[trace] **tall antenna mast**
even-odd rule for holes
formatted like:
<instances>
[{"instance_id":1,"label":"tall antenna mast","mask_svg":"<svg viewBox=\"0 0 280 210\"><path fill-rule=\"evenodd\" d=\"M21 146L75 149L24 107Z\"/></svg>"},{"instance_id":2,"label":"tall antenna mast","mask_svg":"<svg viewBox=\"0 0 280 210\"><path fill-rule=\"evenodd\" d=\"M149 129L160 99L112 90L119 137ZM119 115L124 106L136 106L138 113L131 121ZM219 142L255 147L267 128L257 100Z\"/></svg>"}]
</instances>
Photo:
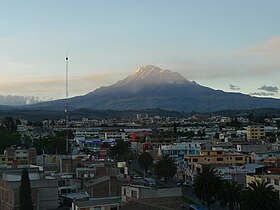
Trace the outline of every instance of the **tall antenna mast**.
<instances>
[{"instance_id":1,"label":"tall antenna mast","mask_svg":"<svg viewBox=\"0 0 280 210\"><path fill-rule=\"evenodd\" d=\"M68 111L68 56L66 53L66 76L65 74L66 78L65 77L66 81L66 84L65 82L66 87L64 88L66 88L65 92L66 90L65 94L66 92L65 105L65 117L66 133L66 152L68 155L69 147L68 149L69 144L68 146L69 142L67 141L69 141L68 136L68 129L67 131L68 127L69 120Z\"/></svg>"}]
</instances>

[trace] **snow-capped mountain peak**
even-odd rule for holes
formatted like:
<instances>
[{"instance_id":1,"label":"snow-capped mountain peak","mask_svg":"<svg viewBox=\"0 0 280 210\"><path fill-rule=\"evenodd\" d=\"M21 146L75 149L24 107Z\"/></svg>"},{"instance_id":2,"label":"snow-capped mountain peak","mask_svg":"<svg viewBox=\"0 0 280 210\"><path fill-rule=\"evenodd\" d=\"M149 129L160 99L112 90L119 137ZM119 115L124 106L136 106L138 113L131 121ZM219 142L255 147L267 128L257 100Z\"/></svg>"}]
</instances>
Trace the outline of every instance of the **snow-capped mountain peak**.
<instances>
[{"instance_id":1,"label":"snow-capped mountain peak","mask_svg":"<svg viewBox=\"0 0 280 210\"><path fill-rule=\"evenodd\" d=\"M190 81L186 80L183 76L176 72L173 72L169 70L164 70L160 68L153 65L145 65L136 70L135 73L134 73L123 80L119 81L116 85L117 86L129 85L130 84L136 85L157 84L163 84L170 83L168 84L177 83L185 83Z\"/></svg>"}]
</instances>

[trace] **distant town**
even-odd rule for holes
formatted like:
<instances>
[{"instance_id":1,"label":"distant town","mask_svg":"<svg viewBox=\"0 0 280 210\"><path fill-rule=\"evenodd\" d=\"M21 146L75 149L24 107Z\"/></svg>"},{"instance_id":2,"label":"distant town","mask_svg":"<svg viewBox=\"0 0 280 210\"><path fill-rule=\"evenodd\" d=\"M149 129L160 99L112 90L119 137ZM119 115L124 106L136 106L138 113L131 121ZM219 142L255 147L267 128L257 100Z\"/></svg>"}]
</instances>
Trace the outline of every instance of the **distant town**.
<instances>
[{"instance_id":1,"label":"distant town","mask_svg":"<svg viewBox=\"0 0 280 210\"><path fill-rule=\"evenodd\" d=\"M205 194L199 191L198 183L203 173L208 170L222 183L233 183L245 192L252 183L267 183L277 195L274 205L279 204L280 178L280 144L279 137L280 118L276 117L258 116L244 113L231 117L216 115L201 115L197 114L183 118L156 116L151 116L142 113L130 118L116 119L109 118L100 120L84 118L77 120L71 120L66 124L65 119L34 122L23 119L15 119L7 115L1 122L0 143L1 155L0 159L1 189L0 193L1 209L7 210L20 209L20 193L19 189L22 179L23 168L28 169L31 189L31 195L33 208L42 210L61 209L83 210L100 209L228 209L242 209L248 202L240 199L234 202L234 208L231 208L232 203L223 200L223 196L219 197L218 186L214 186L216 191ZM207 169L205 165L213 167ZM203 186L207 188L207 181Z\"/></svg>"}]
</instances>

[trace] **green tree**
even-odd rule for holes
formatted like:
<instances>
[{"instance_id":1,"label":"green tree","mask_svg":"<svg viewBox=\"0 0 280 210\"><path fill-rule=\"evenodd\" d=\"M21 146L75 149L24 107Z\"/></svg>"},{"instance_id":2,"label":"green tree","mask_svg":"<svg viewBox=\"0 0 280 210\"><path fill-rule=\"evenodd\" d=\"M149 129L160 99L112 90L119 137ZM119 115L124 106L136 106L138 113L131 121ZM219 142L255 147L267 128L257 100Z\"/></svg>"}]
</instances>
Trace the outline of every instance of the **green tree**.
<instances>
[{"instance_id":1,"label":"green tree","mask_svg":"<svg viewBox=\"0 0 280 210\"><path fill-rule=\"evenodd\" d=\"M265 210L280 209L280 205L279 196L277 192L275 190L273 186L263 180L261 181L256 181L250 182L246 188L242 191L242 196L241 209L252 210Z\"/></svg>"},{"instance_id":2,"label":"green tree","mask_svg":"<svg viewBox=\"0 0 280 210\"><path fill-rule=\"evenodd\" d=\"M242 188L236 183L238 182L230 181L225 181L224 180L223 185L219 193L219 199L221 207L228 207L229 210L232 210L239 209L241 200L240 201L241 192Z\"/></svg>"},{"instance_id":3,"label":"green tree","mask_svg":"<svg viewBox=\"0 0 280 210\"><path fill-rule=\"evenodd\" d=\"M66 139L63 137L58 137L54 136L56 137L45 137L40 139L33 142L33 147L35 147L37 152L37 154L47 153L50 154L66 154Z\"/></svg>"},{"instance_id":4,"label":"green tree","mask_svg":"<svg viewBox=\"0 0 280 210\"><path fill-rule=\"evenodd\" d=\"M197 176L195 180L194 179L193 190L194 194L200 199L206 202L208 208L210 209L217 199L219 191L221 188L223 182L216 169L211 165L203 165L201 170L199 171Z\"/></svg>"},{"instance_id":5,"label":"green tree","mask_svg":"<svg viewBox=\"0 0 280 210\"><path fill-rule=\"evenodd\" d=\"M173 160L167 155L163 155L160 160L156 163L154 167L155 171L156 174L158 178L162 178L162 176L165 180L166 181L170 178L171 178L176 174L177 170L177 168Z\"/></svg>"},{"instance_id":6,"label":"green tree","mask_svg":"<svg viewBox=\"0 0 280 210\"><path fill-rule=\"evenodd\" d=\"M129 159L130 153L130 143L128 142L122 141L124 140L119 140L114 147L111 148L110 155L111 157L119 161L127 161Z\"/></svg>"},{"instance_id":7,"label":"green tree","mask_svg":"<svg viewBox=\"0 0 280 210\"><path fill-rule=\"evenodd\" d=\"M13 117L7 116L4 118L3 125L3 127L7 130L12 132L16 132L17 130L17 126L15 120L14 121Z\"/></svg>"},{"instance_id":8,"label":"green tree","mask_svg":"<svg viewBox=\"0 0 280 210\"><path fill-rule=\"evenodd\" d=\"M6 148L14 145L15 146L21 146L21 136L15 132L10 131L4 128L1 128L0 131L0 153L4 154L3 153L5 149Z\"/></svg>"},{"instance_id":9,"label":"green tree","mask_svg":"<svg viewBox=\"0 0 280 210\"><path fill-rule=\"evenodd\" d=\"M73 139L75 135L74 136L73 130L69 129L61 131L57 131L55 134L56 137L63 137L64 138L68 136L69 139Z\"/></svg>"},{"instance_id":10,"label":"green tree","mask_svg":"<svg viewBox=\"0 0 280 210\"><path fill-rule=\"evenodd\" d=\"M33 204L31 194L31 189L29 176L28 171L26 168L22 170L21 181L19 192L20 208L20 210L33 210Z\"/></svg>"},{"instance_id":11,"label":"green tree","mask_svg":"<svg viewBox=\"0 0 280 210\"><path fill-rule=\"evenodd\" d=\"M151 153L146 152L142 153L138 158L138 161L141 167L145 172L146 174L148 169L153 163L153 157L149 154Z\"/></svg>"}]
</instances>

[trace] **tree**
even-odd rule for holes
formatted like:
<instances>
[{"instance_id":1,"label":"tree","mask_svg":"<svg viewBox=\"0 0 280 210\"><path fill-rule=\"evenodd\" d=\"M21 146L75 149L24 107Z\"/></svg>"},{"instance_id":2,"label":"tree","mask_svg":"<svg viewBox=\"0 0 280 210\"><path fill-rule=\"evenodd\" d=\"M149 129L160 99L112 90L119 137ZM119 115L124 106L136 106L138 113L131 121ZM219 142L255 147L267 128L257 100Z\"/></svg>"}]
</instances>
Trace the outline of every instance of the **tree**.
<instances>
[{"instance_id":1,"label":"tree","mask_svg":"<svg viewBox=\"0 0 280 210\"><path fill-rule=\"evenodd\" d=\"M70 129L66 129L68 130L58 131L55 133L56 138L57 137L64 137L62 138L68 137L70 139L74 139L74 135L75 136L73 132L74 131Z\"/></svg>"},{"instance_id":2,"label":"tree","mask_svg":"<svg viewBox=\"0 0 280 210\"><path fill-rule=\"evenodd\" d=\"M31 194L31 189L29 176L28 171L26 168L22 170L21 181L19 192L20 208L20 210L33 210L33 204Z\"/></svg>"},{"instance_id":3,"label":"tree","mask_svg":"<svg viewBox=\"0 0 280 210\"><path fill-rule=\"evenodd\" d=\"M58 137L54 136L56 137L44 137L38 140L33 142L33 147L35 147L37 152L37 154L49 153L50 154L66 154L66 139L63 137Z\"/></svg>"},{"instance_id":4,"label":"tree","mask_svg":"<svg viewBox=\"0 0 280 210\"><path fill-rule=\"evenodd\" d=\"M228 207L229 210L232 210L239 209L241 200L240 201L241 192L242 188L236 183L238 182L230 181L226 181L222 183L224 184L223 185L219 193L219 199L221 207Z\"/></svg>"},{"instance_id":5,"label":"tree","mask_svg":"<svg viewBox=\"0 0 280 210\"><path fill-rule=\"evenodd\" d=\"M155 172L158 178L162 178L163 177L167 182L167 180L175 175L177 171L177 168L173 160L167 155L163 155L160 160L156 163L154 168L155 170Z\"/></svg>"},{"instance_id":6,"label":"tree","mask_svg":"<svg viewBox=\"0 0 280 210\"><path fill-rule=\"evenodd\" d=\"M114 147L111 148L110 155L113 159L114 158L119 161L127 161L128 159L128 157L130 153L130 143L128 142L122 141L124 140L119 140Z\"/></svg>"},{"instance_id":7,"label":"tree","mask_svg":"<svg viewBox=\"0 0 280 210\"><path fill-rule=\"evenodd\" d=\"M250 182L247 187L243 190L242 195L241 209L252 210L263 210L280 209L280 203L278 194L275 190L273 186L263 180L261 181L256 181Z\"/></svg>"},{"instance_id":8,"label":"tree","mask_svg":"<svg viewBox=\"0 0 280 210\"><path fill-rule=\"evenodd\" d=\"M17 126L15 120L14 121L13 117L5 117L3 123L3 127L9 131L14 132L18 131L17 130Z\"/></svg>"},{"instance_id":9,"label":"tree","mask_svg":"<svg viewBox=\"0 0 280 210\"><path fill-rule=\"evenodd\" d=\"M219 190L223 183L222 179L217 172L217 170L211 165L203 165L201 170L199 171L197 176L195 180L194 179L193 190L194 194L200 199L206 202L208 209L209 207L209 210L213 203L214 204L217 199Z\"/></svg>"},{"instance_id":10,"label":"tree","mask_svg":"<svg viewBox=\"0 0 280 210\"><path fill-rule=\"evenodd\" d=\"M153 157L149 154L151 153L145 152L138 157L138 161L142 169L144 169L144 170L146 174L148 169L153 163Z\"/></svg>"},{"instance_id":11,"label":"tree","mask_svg":"<svg viewBox=\"0 0 280 210\"><path fill-rule=\"evenodd\" d=\"M0 128L0 153L4 154L3 153L4 151L7 147L14 146L21 146L21 135L15 132L10 131L2 128L1 130Z\"/></svg>"}]
</instances>

